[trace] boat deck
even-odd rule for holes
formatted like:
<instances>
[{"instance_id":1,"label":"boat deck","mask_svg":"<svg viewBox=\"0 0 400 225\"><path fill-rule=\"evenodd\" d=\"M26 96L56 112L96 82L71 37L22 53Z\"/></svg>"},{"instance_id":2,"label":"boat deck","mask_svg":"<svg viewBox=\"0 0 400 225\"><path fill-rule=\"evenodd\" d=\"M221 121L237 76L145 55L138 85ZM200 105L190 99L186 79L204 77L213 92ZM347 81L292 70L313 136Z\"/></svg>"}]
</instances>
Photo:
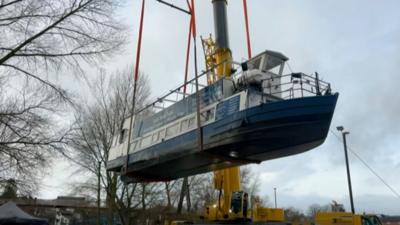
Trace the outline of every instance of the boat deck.
<instances>
[{"instance_id":1,"label":"boat deck","mask_svg":"<svg viewBox=\"0 0 400 225\"><path fill-rule=\"evenodd\" d=\"M282 75L284 64L287 58L280 54L269 51L265 51L247 62L246 70L238 72L229 78L223 78L214 83L199 90L197 99L196 92L186 96L181 94L180 90L185 84L147 106L153 107L170 102L172 96L176 96L177 101L151 115L142 118L135 118L135 124L128 156L126 154L128 140L118 144L119 137L115 137L115 150L107 163L107 170L125 173L121 177L128 182L153 181L165 181L250 163L259 163L263 161L305 152L322 144L327 136L339 94L332 94L329 83L319 80L317 73L313 76L302 73L293 73ZM197 128L196 117L200 116L200 129ZM198 116L196 109L197 103L201 108ZM145 107L137 112L144 112L149 108ZM120 138L126 133L121 132ZM200 136L203 141L200 146ZM192 79L187 84L193 83ZM203 75L207 74L206 70Z\"/></svg>"},{"instance_id":2,"label":"boat deck","mask_svg":"<svg viewBox=\"0 0 400 225\"><path fill-rule=\"evenodd\" d=\"M197 140L198 134L197 129L163 142L148 149L130 154L129 159L128 176L136 180L169 180L229 167L251 163L258 163L263 161L300 153L311 149L323 143L327 135L337 100L338 94L322 96L308 97L281 101L265 104L238 112L203 127L203 151L200 151ZM127 158L122 157L109 162L108 166L118 171Z\"/></svg>"}]
</instances>

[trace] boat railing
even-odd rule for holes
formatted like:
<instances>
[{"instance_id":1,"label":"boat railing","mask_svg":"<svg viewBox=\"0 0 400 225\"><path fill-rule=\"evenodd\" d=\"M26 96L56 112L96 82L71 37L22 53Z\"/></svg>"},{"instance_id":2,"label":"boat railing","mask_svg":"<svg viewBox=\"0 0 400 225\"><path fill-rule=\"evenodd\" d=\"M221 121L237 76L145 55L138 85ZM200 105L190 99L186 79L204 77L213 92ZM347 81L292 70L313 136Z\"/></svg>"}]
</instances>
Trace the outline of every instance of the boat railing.
<instances>
[{"instance_id":1,"label":"boat railing","mask_svg":"<svg viewBox=\"0 0 400 225\"><path fill-rule=\"evenodd\" d=\"M277 99L287 99L304 97L309 96L323 95L331 92L330 84L319 79L318 72L314 76L303 73L292 73L280 76L280 83L271 88L263 94L270 96L276 100L276 96L281 96ZM151 102L135 112L136 115L142 112L153 112L157 112L166 108L192 94L196 93L196 76L178 87L169 91L169 92ZM211 73L216 67L226 62L221 62L221 63L208 70L203 70L197 77L198 81L198 89L200 90L208 85L207 82L207 74ZM235 72L230 79L235 80L243 74L241 66L241 63L236 62L232 62L232 65L235 66L234 70ZM277 78L272 78L268 79L264 79L263 82L267 82L272 81Z\"/></svg>"},{"instance_id":2,"label":"boat railing","mask_svg":"<svg viewBox=\"0 0 400 225\"><path fill-rule=\"evenodd\" d=\"M280 96L281 99L287 99L300 98L310 96L317 96L329 94L331 93L331 88L329 83L319 79L318 72L314 76L303 73L291 73L284 75L280 76L280 83L272 86L273 87L268 88L265 94L271 96ZM271 83L277 78L270 78L262 80L264 81L262 82Z\"/></svg>"},{"instance_id":3,"label":"boat railing","mask_svg":"<svg viewBox=\"0 0 400 225\"><path fill-rule=\"evenodd\" d=\"M169 91L169 92L163 95L150 103L146 105L142 108L137 110L135 113L136 114L146 111L150 108L153 112L157 112L166 108L179 101L192 94L196 93L196 76L178 87ZM200 74L197 75L198 83L198 90L200 90L207 86L207 75L213 71L217 67L222 64L227 63L224 61L207 70L203 70Z\"/></svg>"}]
</instances>

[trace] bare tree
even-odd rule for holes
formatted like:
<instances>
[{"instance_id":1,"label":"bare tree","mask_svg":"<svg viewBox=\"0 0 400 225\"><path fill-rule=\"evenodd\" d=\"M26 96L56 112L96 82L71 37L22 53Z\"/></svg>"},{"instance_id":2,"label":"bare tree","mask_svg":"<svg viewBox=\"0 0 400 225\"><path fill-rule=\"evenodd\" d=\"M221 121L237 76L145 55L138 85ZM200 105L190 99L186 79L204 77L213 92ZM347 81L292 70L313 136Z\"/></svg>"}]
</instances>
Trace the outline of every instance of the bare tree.
<instances>
[{"instance_id":1,"label":"bare tree","mask_svg":"<svg viewBox=\"0 0 400 225\"><path fill-rule=\"evenodd\" d=\"M306 218L306 217L302 211L296 208L292 207L289 207L284 209L285 220L287 221L300 222L305 220Z\"/></svg>"},{"instance_id":2,"label":"bare tree","mask_svg":"<svg viewBox=\"0 0 400 225\"><path fill-rule=\"evenodd\" d=\"M100 173L100 177L103 189L105 192L105 203L110 210L109 215L110 224L112 224L114 214L119 213L121 220L124 224L131 224L132 220L126 212L132 209L140 207L145 210L148 204L154 200L149 197L149 193L154 193L155 184L135 184L125 185L117 178L117 174L105 170L112 143L113 138L121 129L123 120L130 115L131 104L133 95L133 85L132 74L133 68L130 67L109 76L101 71L97 80L90 84L93 98L93 102L83 102L76 114L76 123L78 127L73 134L73 140L71 143L72 150L70 159L81 167L92 178L84 185L96 187L96 183L94 178ZM150 94L149 84L146 76L142 74L138 84L136 99L137 108L140 109L145 103ZM99 169L99 162L102 164Z\"/></svg>"},{"instance_id":3,"label":"bare tree","mask_svg":"<svg viewBox=\"0 0 400 225\"><path fill-rule=\"evenodd\" d=\"M261 182L260 184L259 174L255 174L253 170L252 171L250 166L242 166L240 171L241 179L241 184L242 190L246 192L250 195L251 199L251 206L254 207L267 207L269 206L268 197L266 196L260 196L260 190Z\"/></svg>"},{"instance_id":4,"label":"bare tree","mask_svg":"<svg viewBox=\"0 0 400 225\"><path fill-rule=\"evenodd\" d=\"M65 125L59 122L59 117L63 115L56 109L63 109L63 104L59 97L49 87L42 85L31 86L26 81L20 90L9 90L4 88L4 83L0 85L0 117L0 182L8 179L13 178L18 186L19 194L29 195L36 191L38 187L38 179L49 162L50 154L62 152L69 138L70 129L62 129Z\"/></svg>"},{"instance_id":5,"label":"bare tree","mask_svg":"<svg viewBox=\"0 0 400 225\"><path fill-rule=\"evenodd\" d=\"M240 167L240 175L241 179L240 181L242 190L250 194L256 194L252 192L254 192L258 191L257 188L258 177L255 175L249 166L244 166Z\"/></svg>"},{"instance_id":6,"label":"bare tree","mask_svg":"<svg viewBox=\"0 0 400 225\"><path fill-rule=\"evenodd\" d=\"M4 190L2 194L0 196L2 198L10 199L14 199L17 198L17 192L18 188L16 183L14 179L10 179L6 181L4 185Z\"/></svg>"},{"instance_id":7,"label":"bare tree","mask_svg":"<svg viewBox=\"0 0 400 225\"><path fill-rule=\"evenodd\" d=\"M0 0L0 70L2 74L17 75L24 75L53 89L62 97L67 98L63 90L47 79L49 75L53 76L63 68L69 68L76 72L83 72L84 62L95 64L101 59L119 50L125 39L124 28L116 18L115 11L119 1L106 0Z\"/></svg>"},{"instance_id":8,"label":"bare tree","mask_svg":"<svg viewBox=\"0 0 400 225\"><path fill-rule=\"evenodd\" d=\"M57 118L61 111L65 111L64 102L73 102L64 87L60 87L54 82L58 75L73 72L77 75L84 74L85 65L90 64L94 65L114 53L118 52L125 41L125 28L116 18L115 13L120 1L101 0L0 0L0 184L11 177L15 179L20 193L29 194L38 189L38 178L45 170L55 152L62 153L70 132L69 125L59 121L67 115Z\"/></svg>"},{"instance_id":9,"label":"bare tree","mask_svg":"<svg viewBox=\"0 0 400 225\"><path fill-rule=\"evenodd\" d=\"M182 180L180 192L179 199L177 207L177 214L181 214L182 213L183 203L186 197L187 208L187 211L190 211L191 206L190 197L190 192L189 181L189 177L184 177Z\"/></svg>"},{"instance_id":10,"label":"bare tree","mask_svg":"<svg viewBox=\"0 0 400 225\"><path fill-rule=\"evenodd\" d=\"M214 172L193 176L188 178L188 183L187 187L185 191L189 190L190 196L190 208L194 212L201 213L206 206L215 205L218 201L219 195L219 191L214 189L214 178L213 180ZM262 198L258 195L260 186L259 177L253 172L249 166L242 166L240 169L241 185L241 189L251 195L252 202L257 205L265 207L268 203L268 198ZM180 189L181 193L177 207L177 210L182 210L183 205L182 194L182 189ZM184 179L181 179L179 187L183 183ZM190 211L188 206L186 211Z\"/></svg>"},{"instance_id":11,"label":"bare tree","mask_svg":"<svg viewBox=\"0 0 400 225\"><path fill-rule=\"evenodd\" d=\"M205 208L205 206L208 206L216 203L218 196L218 191L214 190L213 175L215 173L207 173L205 174L198 175L191 177L189 177L189 181L191 204L193 212L202 213Z\"/></svg>"},{"instance_id":12,"label":"bare tree","mask_svg":"<svg viewBox=\"0 0 400 225\"><path fill-rule=\"evenodd\" d=\"M308 207L307 214L310 218L314 218L317 213L320 212L326 212L330 211L330 206L329 204L323 205L315 204L315 203L313 204Z\"/></svg>"}]
</instances>

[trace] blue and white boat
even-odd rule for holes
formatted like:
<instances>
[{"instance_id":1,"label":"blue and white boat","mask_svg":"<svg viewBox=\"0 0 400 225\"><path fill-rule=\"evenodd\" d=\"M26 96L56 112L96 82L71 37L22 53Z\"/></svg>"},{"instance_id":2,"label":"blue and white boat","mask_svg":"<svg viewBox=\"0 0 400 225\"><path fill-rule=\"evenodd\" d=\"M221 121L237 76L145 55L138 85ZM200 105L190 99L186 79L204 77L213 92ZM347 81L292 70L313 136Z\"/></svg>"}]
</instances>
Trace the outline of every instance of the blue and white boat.
<instances>
[{"instance_id":1,"label":"blue and white boat","mask_svg":"<svg viewBox=\"0 0 400 225\"><path fill-rule=\"evenodd\" d=\"M107 166L108 170L119 172L124 169L124 179L134 182L139 181L164 181L230 167L252 163L259 163L263 161L287 156L304 152L322 144L327 136L339 94L332 92L329 84L318 79L318 75L312 76L301 73L282 74L288 58L279 52L267 50L240 65L235 74L228 78L223 78L213 84L206 86L199 91L199 95L201 130L197 126L196 93L186 96L168 107L148 116L138 116L126 119L122 130L114 139ZM127 138L130 120L134 119L133 133L131 138ZM150 105L165 101L167 98L161 98ZM131 142L128 156L127 151L128 141ZM181 89L179 88L170 93L179 93Z\"/></svg>"}]
</instances>

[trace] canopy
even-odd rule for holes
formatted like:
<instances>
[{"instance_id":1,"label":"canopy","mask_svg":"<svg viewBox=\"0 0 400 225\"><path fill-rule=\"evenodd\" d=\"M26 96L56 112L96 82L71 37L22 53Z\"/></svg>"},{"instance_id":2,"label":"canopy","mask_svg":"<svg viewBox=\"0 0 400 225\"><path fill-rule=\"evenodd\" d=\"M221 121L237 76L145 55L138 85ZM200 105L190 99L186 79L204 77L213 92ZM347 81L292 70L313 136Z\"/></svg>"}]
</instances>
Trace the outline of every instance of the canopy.
<instances>
[{"instance_id":1,"label":"canopy","mask_svg":"<svg viewBox=\"0 0 400 225\"><path fill-rule=\"evenodd\" d=\"M47 219L43 219L32 216L20 209L15 203L10 201L0 206L0 225L48 225Z\"/></svg>"}]
</instances>

